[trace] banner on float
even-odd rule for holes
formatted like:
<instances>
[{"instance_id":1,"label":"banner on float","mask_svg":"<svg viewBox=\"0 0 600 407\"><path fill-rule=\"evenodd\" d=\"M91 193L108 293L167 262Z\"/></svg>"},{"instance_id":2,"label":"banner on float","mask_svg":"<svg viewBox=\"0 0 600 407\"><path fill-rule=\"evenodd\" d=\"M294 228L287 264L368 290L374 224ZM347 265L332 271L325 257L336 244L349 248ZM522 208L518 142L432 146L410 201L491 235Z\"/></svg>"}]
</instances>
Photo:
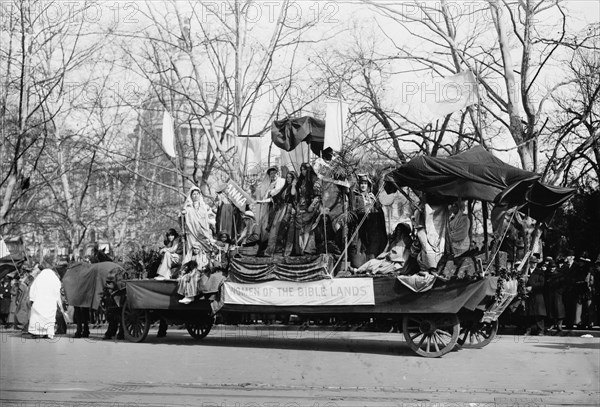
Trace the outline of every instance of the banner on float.
<instances>
[{"instance_id":1,"label":"banner on float","mask_svg":"<svg viewBox=\"0 0 600 407\"><path fill-rule=\"evenodd\" d=\"M252 305L287 306L356 305L375 305L373 282L373 278L345 278L343 279L328 279L311 282L274 281L256 284L245 284L229 282L224 282L225 304Z\"/></svg>"},{"instance_id":2,"label":"banner on float","mask_svg":"<svg viewBox=\"0 0 600 407\"><path fill-rule=\"evenodd\" d=\"M226 187L224 191L226 195L230 200L242 213L246 211L246 206L254 204L255 202L250 195L245 192L237 183L230 179L227 183Z\"/></svg>"}]
</instances>

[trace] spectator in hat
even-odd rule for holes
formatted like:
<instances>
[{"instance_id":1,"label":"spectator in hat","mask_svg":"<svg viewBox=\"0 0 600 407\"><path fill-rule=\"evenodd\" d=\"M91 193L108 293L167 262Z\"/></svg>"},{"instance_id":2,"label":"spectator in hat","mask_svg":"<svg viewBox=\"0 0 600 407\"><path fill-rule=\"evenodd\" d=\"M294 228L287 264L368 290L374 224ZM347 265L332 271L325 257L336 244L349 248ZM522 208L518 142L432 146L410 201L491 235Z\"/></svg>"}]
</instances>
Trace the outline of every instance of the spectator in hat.
<instances>
[{"instance_id":1,"label":"spectator in hat","mask_svg":"<svg viewBox=\"0 0 600 407\"><path fill-rule=\"evenodd\" d=\"M526 287L526 291L528 295L527 304L527 315L531 324L526 330L526 334L532 334L543 335L545 330L544 320L546 316L546 307L544 299L544 292L545 278L544 273L540 267L538 267L540 262L539 255L532 255L529 260L529 276Z\"/></svg>"},{"instance_id":2,"label":"spectator in hat","mask_svg":"<svg viewBox=\"0 0 600 407\"><path fill-rule=\"evenodd\" d=\"M575 315L574 324L580 329L591 327L591 315L590 315L592 300L592 289L594 285L593 276L591 266L591 261L586 251L579 257L579 267L574 277L575 311Z\"/></svg>"},{"instance_id":3,"label":"spectator in hat","mask_svg":"<svg viewBox=\"0 0 600 407\"><path fill-rule=\"evenodd\" d=\"M575 255L574 251L570 249L567 252L560 270L564 275L566 279L566 283L564 289L563 302L565 306L565 324L570 328L572 327L575 319L575 313L577 298L574 286L575 284L575 277L579 272L579 265L575 260Z\"/></svg>"},{"instance_id":4,"label":"spectator in hat","mask_svg":"<svg viewBox=\"0 0 600 407\"><path fill-rule=\"evenodd\" d=\"M555 326L558 332L563 332L562 326L565 315L565 309L563 301L563 296L567 279L563 272L559 269L552 258L553 257L548 257L542 267L545 272L546 284L546 295L547 315L553 326Z\"/></svg>"},{"instance_id":5,"label":"spectator in hat","mask_svg":"<svg viewBox=\"0 0 600 407\"><path fill-rule=\"evenodd\" d=\"M600 253L595 261L592 271L593 284L592 287L592 313L593 317L592 320L594 325L600 325Z\"/></svg>"}]
</instances>

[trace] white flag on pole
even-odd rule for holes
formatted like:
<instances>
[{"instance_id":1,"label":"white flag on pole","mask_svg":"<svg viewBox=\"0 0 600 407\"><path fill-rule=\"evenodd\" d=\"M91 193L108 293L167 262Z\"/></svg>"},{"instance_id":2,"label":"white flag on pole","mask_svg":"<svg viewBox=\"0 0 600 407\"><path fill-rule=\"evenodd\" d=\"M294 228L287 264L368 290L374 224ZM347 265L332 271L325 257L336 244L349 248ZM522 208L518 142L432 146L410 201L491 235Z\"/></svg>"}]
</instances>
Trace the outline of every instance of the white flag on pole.
<instances>
[{"instance_id":1,"label":"white flag on pole","mask_svg":"<svg viewBox=\"0 0 600 407\"><path fill-rule=\"evenodd\" d=\"M9 249L5 243L4 239L0 239L0 258L2 258L10 255Z\"/></svg>"},{"instance_id":2,"label":"white flag on pole","mask_svg":"<svg viewBox=\"0 0 600 407\"><path fill-rule=\"evenodd\" d=\"M163 117L162 134L162 147L166 154L174 158L176 157L175 143L174 132L174 121L169 112L165 110Z\"/></svg>"},{"instance_id":3,"label":"white flag on pole","mask_svg":"<svg viewBox=\"0 0 600 407\"><path fill-rule=\"evenodd\" d=\"M477 82L474 74L470 71L464 71L457 74L437 80L432 84L424 85L424 89L420 92L429 111L436 117L442 117L454 112L458 111L478 102Z\"/></svg>"},{"instance_id":4,"label":"white flag on pole","mask_svg":"<svg viewBox=\"0 0 600 407\"><path fill-rule=\"evenodd\" d=\"M335 151L341 151L343 143L343 134L346 127L346 122L350 105L339 100L333 100L331 101L326 101L326 120L324 140L324 149L329 147Z\"/></svg>"}]
</instances>

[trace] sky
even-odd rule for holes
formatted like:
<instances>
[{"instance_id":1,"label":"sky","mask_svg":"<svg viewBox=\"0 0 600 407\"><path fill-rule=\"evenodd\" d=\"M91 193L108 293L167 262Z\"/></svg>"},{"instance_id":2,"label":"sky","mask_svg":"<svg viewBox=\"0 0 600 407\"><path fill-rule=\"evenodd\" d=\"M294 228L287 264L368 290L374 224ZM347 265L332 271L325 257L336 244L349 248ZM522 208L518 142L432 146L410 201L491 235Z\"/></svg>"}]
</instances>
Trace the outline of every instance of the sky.
<instances>
[{"instance_id":1,"label":"sky","mask_svg":"<svg viewBox=\"0 0 600 407\"><path fill-rule=\"evenodd\" d=\"M365 39L372 38L382 55L395 53L392 43L409 46L418 51L424 42L414 39L394 21L381 15L365 2L357 1L304 0L291 3L289 14L292 24L316 20L317 26L309 32L306 39L311 41L334 36L327 40L324 51L336 50L343 52L356 41L356 32ZM85 17L87 21L106 26L115 25L119 31L138 34L145 30L153 31L155 23L149 14L150 9L160 21L175 20L174 5L180 10L182 19L195 12L198 20L210 27L218 23L218 19L230 15L229 3L225 1L190 2L186 0L168 1L153 0L145 1L100 2L88 10ZM390 97L386 100L389 107L399 112L414 114L423 124L432 119L422 114L427 111L412 99L408 100L398 96L406 85L412 83L426 84L435 79L431 72L407 72L390 77L385 88ZM250 28L249 36L258 39L264 38L264 46L268 45L268 37L281 9L281 1L255 1L249 8L246 22ZM565 0L564 4L569 14L569 30L578 31L588 24L600 21L600 2L593 0ZM135 87L141 91L144 87L143 80L130 75L125 66L112 74L119 92L125 93ZM447 1L451 10L458 15L486 4L486 1L466 1ZM406 1L386 2L377 2L398 9L419 19L419 11ZM54 13L69 13L69 7L77 7L78 2L57 2L57 7L49 11L45 18L51 20ZM315 43L297 56L296 64L306 64L311 53L318 52L323 43ZM462 20L460 30L467 32L477 28L477 21L467 18ZM306 110L307 114L323 112L325 99L321 98ZM553 19L560 15L555 11L546 15L540 26L544 29L552 26ZM561 75L558 71L549 71L549 78L540 78L539 83L551 85L555 80L554 75ZM519 159L514 154L502 152L503 158L514 164ZM288 51L282 51L277 57L284 61L292 55ZM438 0L423 0L418 4L438 5ZM414 33L428 35L417 22ZM253 127L260 127L260 117L253 118ZM504 146L512 141L508 139L500 139L498 144ZM398 64L396 71L406 70L407 66ZM266 103L265 109L273 109L272 104ZM520 55L514 53L515 65ZM304 72L309 78L311 72ZM380 33L384 31L387 38Z\"/></svg>"}]
</instances>

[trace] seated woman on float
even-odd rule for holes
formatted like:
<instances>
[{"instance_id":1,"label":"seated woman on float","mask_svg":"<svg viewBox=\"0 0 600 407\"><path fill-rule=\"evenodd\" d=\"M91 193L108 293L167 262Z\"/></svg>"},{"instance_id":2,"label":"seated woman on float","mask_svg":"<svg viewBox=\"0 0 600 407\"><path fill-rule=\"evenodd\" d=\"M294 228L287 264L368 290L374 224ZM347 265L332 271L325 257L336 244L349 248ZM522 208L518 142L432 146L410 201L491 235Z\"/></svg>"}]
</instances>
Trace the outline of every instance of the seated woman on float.
<instances>
[{"instance_id":1,"label":"seated woman on float","mask_svg":"<svg viewBox=\"0 0 600 407\"><path fill-rule=\"evenodd\" d=\"M166 234L166 238L164 242L165 247L160 250L162 256L162 260L157 272L158 276L154 278L158 280L171 279L171 269L181 263L181 257L183 253L183 246L181 238L175 229L170 229Z\"/></svg>"},{"instance_id":2,"label":"seated woman on float","mask_svg":"<svg viewBox=\"0 0 600 407\"><path fill-rule=\"evenodd\" d=\"M203 254L199 247L193 247L191 260L184 265L184 269L182 274L178 280L178 294L179 294L185 297L178 301L183 304L188 304L194 301L195 298L198 294L198 283L204 268L207 266L208 262L204 253Z\"/></svg>"}]
</instances>

